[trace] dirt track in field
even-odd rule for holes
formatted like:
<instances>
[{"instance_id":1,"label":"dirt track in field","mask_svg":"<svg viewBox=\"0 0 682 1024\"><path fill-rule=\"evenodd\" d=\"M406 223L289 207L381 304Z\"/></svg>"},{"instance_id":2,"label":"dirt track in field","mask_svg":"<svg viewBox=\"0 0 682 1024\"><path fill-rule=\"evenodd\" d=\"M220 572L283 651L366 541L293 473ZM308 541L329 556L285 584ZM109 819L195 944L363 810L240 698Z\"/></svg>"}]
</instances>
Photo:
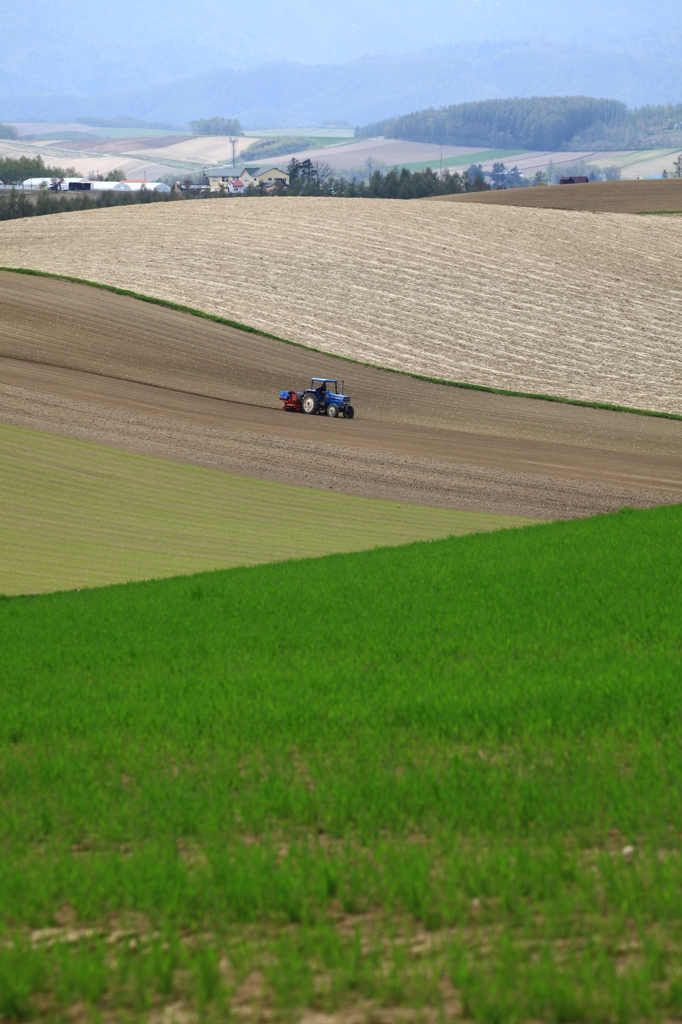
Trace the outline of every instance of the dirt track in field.
<instances>
[{"instance_id":1,"label":"dirt track in field","mask_svg":"<svg viewBox=\"0 0 682 1024\"><path fill-rule=\"evenodd\" d=\"M580 184L502 190L449 196L431 197L427 201L483 204L497 206L612 213L634 213L664 211L682 211L682 180L678 179L662 180L627 180L612 182L591 182Z\"/></svg>"},{"instance_id":2,"label":"dirt track in field","mask_svg":"<svg viewBox=\"0 0 682 1024\"><path fill-rule=\"evenodd\" d=\"M75 284L4 273L0 275L0 418L5 421L260 477L353 493L461 509L553 518L593 514L627 504L639 507L682 500L682 422L499 396L436 385L348 363L135 300ZM280 386L300 387L311 374L344 377L358 413L354 421L336 421L281 412L277 396Z\"/></svg>"},{"instance_id":3,"label":"dirt track in field","mask_svg":"<svg viewBox=\"0 0 682 1024\"><path fill-rule=\"evenodd\" d=\"M682 219L490 207L484 205L302 197L236 198L92 210L0 223L0 265L32 268L101 282L200 309L330 353L431 377L682 414L682 359L679 345L682 323Z\"/></svg>"}]
</instances>

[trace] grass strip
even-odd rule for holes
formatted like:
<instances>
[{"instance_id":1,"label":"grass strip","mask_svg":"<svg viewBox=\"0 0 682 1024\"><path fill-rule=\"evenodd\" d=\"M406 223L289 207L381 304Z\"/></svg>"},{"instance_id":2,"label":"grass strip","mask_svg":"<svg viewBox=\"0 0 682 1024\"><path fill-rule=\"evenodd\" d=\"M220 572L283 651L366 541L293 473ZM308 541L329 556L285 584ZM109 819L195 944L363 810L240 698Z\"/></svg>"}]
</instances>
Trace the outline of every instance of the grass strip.
<instances>
[{"instance_id":1,"label":"grass strip","mask_svg":"<svg viewBox=\"0 0 682 1024\"><path fill-rule=\"evenodd\" d=\"M526 154L528 150L501 150L497 149L467 153L454 156L443 156L442 161L443 167L453 167L468 166L485 161L496 160L502 160ZM436 157L428 161L407 162L390 165L390 169L400 171L403 167L412 171L423 170L440 165L440 157Z\"/></svg>"},{"instance_id":2,"label":"grass strip","mask_svg":"<svg viewBox=\"0 0 682 1024\"><path fill-rule=\"evenodd\" d=\"M0 592L16 594L79 588L346 551L529 524L529 519L465 512L362 497L246 477L148 455L136 454L0 423Z\"/></svg>"},{"instance_id":3,"label":"grass strip","mask_svg":"<svg viewBox=\"0 0 682 1024\"><path fill-rule=\"evenodd\" d=\"M1 271L55 279L89 286L209 320L253 334L349 363L444 386L480 391L504 396L524 398L644 416L677 420L682 420L682 415L652 410L641 409L613 404L498 388L423 375L350 358L332 353L278 336L226 318L166 300L105 284L71 276L55 274L31 269L0 266Z\"/></svg>"}]
</instances>

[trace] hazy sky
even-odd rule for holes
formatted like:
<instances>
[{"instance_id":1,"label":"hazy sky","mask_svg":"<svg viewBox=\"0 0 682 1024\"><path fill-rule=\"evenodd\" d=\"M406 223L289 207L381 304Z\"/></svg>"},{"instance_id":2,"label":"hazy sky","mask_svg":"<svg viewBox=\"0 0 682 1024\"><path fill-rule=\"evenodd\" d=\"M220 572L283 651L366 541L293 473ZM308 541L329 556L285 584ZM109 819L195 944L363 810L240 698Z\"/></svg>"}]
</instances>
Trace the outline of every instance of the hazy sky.
<instances>
[{"instance_id":1,"label":"hazy sky","mask_svg":"<svg viewBox=\"0 0 682 1024\"><path fill-rule=\"evenodd\" d=\"M113 0L91 0L84 11L71 15L44 0L34 0L29 4L5 4L0 30L0 96L73 93L88 94L118 91L164 82L227 66L247 67L273 60L295 60L307 63L342 62L366 54L409 51L442 44L543 38L566 44L624 49L640 53L671 52L682 42L682 0L649 0L648 4L631 0L565 0L540 3L536 0L435 0L420 4L410 0L348 0L330 3L313 0L266 0L242 4L220 0Z\"/></svg>"}]
</instances>

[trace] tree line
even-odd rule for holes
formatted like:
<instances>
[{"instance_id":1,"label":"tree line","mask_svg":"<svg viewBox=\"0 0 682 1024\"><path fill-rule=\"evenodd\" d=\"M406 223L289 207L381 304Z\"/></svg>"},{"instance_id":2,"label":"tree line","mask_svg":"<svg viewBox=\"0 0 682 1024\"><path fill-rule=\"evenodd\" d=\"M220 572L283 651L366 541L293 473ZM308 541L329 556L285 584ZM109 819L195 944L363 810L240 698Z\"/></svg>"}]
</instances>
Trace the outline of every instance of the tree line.
<instances>
[{"instance_id":1,"label":"tree line","mask_svg":"<svg viewBox=\"0 0 682 1024\"><path fill-rule=\"evenodd\" d=\"M240 161L247 162L251 160L267 159L289 154L293 152L299 152L316 148L318 144L317 139L306 136L291 136L283 137L279 136L272 138L265 138L256 140L240 153Z\"/></svg>"},{"instance_id":2,"label":"tree line","mask_svg":"<svg viewBox=\"0 0 682 1024\"><path fill-rule=\"evenodd\" d=\"M424 171L411 172L404 168L400 171L391 170L384 174L377 169L367 180L326 175L324 167L319 175L314 164L310 160L300 162L298 171L290 166L295 172L288 190L278 185L273 194L369 198L412 199L490 189L478 164L474 165L462 174L446 170L442 177L428 168ZM145 203L227 198L228 192L208 193L199 190L167 193L146 192L120 193L109 191L98 193L85 192L62 194L43 189L29 194L13 190L7 195L0 197L0 221L27 217ZM253 196L271 194L251 187L247 194Z\"/></svg>"},{"instance_id":3,"label":"tree line","mask_svg":"<svg viewBox=\"0 0 682 1024\"><path fill-rule=\"evenodd\" d=\"M221 136L243 136L244 132L238 119L227 119L220 117L213 117L206 119L201 119L189 121L189 127L194 135Z\"/></svg>"},{"instance_id":4,"label":"tree line","mask_svg":"<svg viewBox=\"0 0 682 1024\"><path fill-rule=\"evenodd\" d=\"M540 97L488 100L425 109L356 128L356 137L384 137L439 144L474 146L484 148L519 148L533 150L556 150L600 146L600 148L648 148L667 145L676 146L682 135L682 104L652 105L630 110L620 101L580 96Z\"/></svg>"},{"instance_id":5,"label":"tree line","mask_svg":"<svg viewBox=\"0 0 682 1024\"><path fill-rule=\"evenodd\" d=\"M430 168L423 171L411 171L406 168L390 170L384 174L378 169L366 178L334 176L328 164L308 160L300 161L293 159L287 166L290 182L289 187L277 186L273 190L276 194L299 195L321 195L352 198L416 199L430 196L489 190L490 186L485 179L480 165L472 165L462 174L446 169L441 176Z\"/></svg>"},{"instance_id":6,"label":"tree line","mask_svg":"<svg viewBox=\"0 0 682 1024\"><path fill-rule=\"evenodd\" d=\"M598 124L611 125L625 123L628 107L619 101L578 96L568 97L539 97L477 101L418 111L356 129L356 135L361 138L376 135L429 143L498 148L517 147L534 150L555 150L570 142L576 135Z\"/></svg>"},{"instance_id":7,"label":"tree line","mask_svg":"<svg viewBox=\"0 0 682 1024\"><path fill-rule=\"evenodd\" d=\"M29 193L19 192L13 188L8 195L0 196L0 221L30 217L120 206L175 201L193 197L178 192L164 193L141 191L132 193L108 191L97 193L85 191L74 193L57 193L44 189Z\"/></svg>"},{"instance_id":8,"label":"tree line","mask_svg":"<svg viewBox=\"0 0 682 1024\"><path fill-rule=\"evenodd\" d=\"M12 184L20 183L29 178L53 178L76 177L76 172L73 167L65 168L46 165L41 156L33 157L22 156L17 158L10 157L0 158L0 182Z\"/></svg>"},{"instance_id":9,"label":"tree line","mask_svg":"<svg viewBox=\"0 0 682 1024\"><path fill-rule=\"evenodd\" d=\"M539 170L530 181L522 176L517 167L508 168L501 160L495 163L491 171L484 173L481 164L472 164L462 173L446 169L440 174L431 169L412 172L406 168L389 170L385 173L378 169L366 177L334 176L329 164L308 159L300 161L294 158L287 165L290 181L288 188L279 182L271 189L251 185L245 194L249 196L319 196L353 198L407 200L489 190L494 186L517 187L538 186L553 183L561 172L576 173L574 164L561 168L550 166L547 174ZM0 198L0 220L56 213L153 202L169 202L204 199L217 200L230 197L226 189L210 192L191 186L188 181L185 190L168 193L142 192L131 193L107 191L100 193L85 192L61 194L44 190L28 194L13 190L10 194ZM617 176L618 168L613 167L612 174L604 174L608 178ZM682 174L682 158L678 168L678 176ZM600 176L591 170L594 181Z\"/></svg>"}]
</instances>

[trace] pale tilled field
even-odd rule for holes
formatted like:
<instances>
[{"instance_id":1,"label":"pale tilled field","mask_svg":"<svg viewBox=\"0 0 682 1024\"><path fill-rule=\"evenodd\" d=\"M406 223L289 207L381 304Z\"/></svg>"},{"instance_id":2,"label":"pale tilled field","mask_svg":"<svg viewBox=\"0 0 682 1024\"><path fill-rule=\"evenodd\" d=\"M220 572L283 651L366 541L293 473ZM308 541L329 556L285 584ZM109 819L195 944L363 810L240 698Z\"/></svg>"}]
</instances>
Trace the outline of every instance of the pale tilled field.
<instances>
[{"instance_id":1,"label":"pale tilled field","mask_svg":"<svg viewBox=\"0 0 682 1024\"><path fill-rule=\"evenodd\" d=\"M232 157L232 149L228 137L222 136L199 136L195 138L182 140L176 143L159 148L149 148L149 155L162 162L165 157L175 161L186 161L190 164L223 162L229 165ZM236 144L236 156L258 139L254 138L239 137Z\"/></svg>"},{"instance_id":2,"label":"pale tilled field","mask_svg":"<svg viewBox=\"0 0 682 1024\"><path fill-rule=\"evenodd\" d=\"M682 223L677 219L510 208L470 204L305 198L239 199L109 209L8 222L0 224L0 265L38 269L111 284L199 308L332 353L421 374L500 387L682 413Z\"/></svg>"}]
</instances>

